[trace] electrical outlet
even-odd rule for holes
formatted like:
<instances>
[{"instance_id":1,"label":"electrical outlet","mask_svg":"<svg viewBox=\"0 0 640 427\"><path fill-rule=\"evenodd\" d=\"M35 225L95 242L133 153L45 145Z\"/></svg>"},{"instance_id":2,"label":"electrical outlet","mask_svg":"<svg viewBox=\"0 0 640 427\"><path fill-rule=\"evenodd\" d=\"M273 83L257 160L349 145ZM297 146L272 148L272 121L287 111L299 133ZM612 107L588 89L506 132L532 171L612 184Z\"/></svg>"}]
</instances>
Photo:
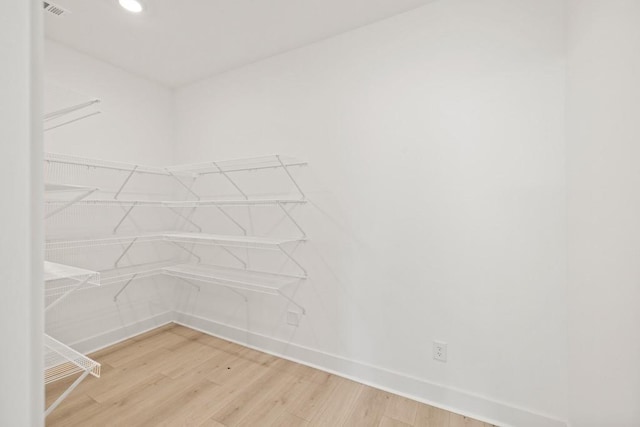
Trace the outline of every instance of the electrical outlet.
<instances>
[{"instance_id":1,"label":"electrical outlet","mask_svg":"<svg viewBox=\"0 0 640 427\"><path fill-rule=\"evenodd\" d=\"M438 341L434 341L433 344L433 358L438 361L445 362L447 361L447 343Z\"/></svg>"},{"instance_id":2,"label":"electrical outlet","mask_svg":"<svg viewBox=\"0 0 640 427\"><path fill-rule=\"evenodd\" d=\"M298 313L293 311L289 311L287 312L286 323L288 324L296 327L299 325L300 317L300 313Z\"/></svg>"}]
</instances>

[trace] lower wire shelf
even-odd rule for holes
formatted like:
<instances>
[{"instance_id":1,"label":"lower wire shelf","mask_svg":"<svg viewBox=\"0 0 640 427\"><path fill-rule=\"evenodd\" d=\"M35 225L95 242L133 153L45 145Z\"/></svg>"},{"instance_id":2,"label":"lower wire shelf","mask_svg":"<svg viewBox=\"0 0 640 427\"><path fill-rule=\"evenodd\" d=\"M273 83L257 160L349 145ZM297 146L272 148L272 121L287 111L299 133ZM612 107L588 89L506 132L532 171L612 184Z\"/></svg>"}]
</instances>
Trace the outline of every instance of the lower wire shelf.
<instances>
[{"instance_id":1,"label":"lower wire shelf","mask_svg":"<svg viewBox=\"0 0 640 427\"><path fill-rule=\"evenodd\" d=\"M83 355L49 336L45 334L44 339L45 354L44 367L45 385L77 374L81 375L45 410L45 416L49 415L89 374L99 378L101 365L97 362Z\"/></svg>"},{"instance_id":2,"label":"lower wire shelf","mask_svg":"<svg viewBox=\"0 0 640 427\"><path fill-rule=\"evenodd\" d=\"M240 291L247 291L279 296L285 298L291 303L300 308L303 314L306 312L305 308L298 303L291 297L282 291L286 288L306 279L306 276L295 276L276 273L270 273L258 271L246 270L216 266L210 266L199 264L181 264L162 269L164 274L181 279L189 283L193 281L198 282L211 284L227 288L237 293ZM240 295L246 300L246 298L242 293Z\"/></svg>"}]
</instances>

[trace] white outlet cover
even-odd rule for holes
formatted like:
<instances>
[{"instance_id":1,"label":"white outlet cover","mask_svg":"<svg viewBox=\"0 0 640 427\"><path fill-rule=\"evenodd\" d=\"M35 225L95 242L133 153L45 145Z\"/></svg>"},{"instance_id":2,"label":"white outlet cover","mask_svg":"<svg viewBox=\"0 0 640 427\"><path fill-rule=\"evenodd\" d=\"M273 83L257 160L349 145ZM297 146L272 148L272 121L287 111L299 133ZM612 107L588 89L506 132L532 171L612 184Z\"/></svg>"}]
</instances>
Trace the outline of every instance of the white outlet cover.
<instances>
[{"instance_id":1,"label":"white outlet cover","mask_svg":"<svg viewBox=\"0 0 640 427\"><path fill-rule=\"evenodd\" d=\"M442 362L446 362L447 360L447 343L439 341L434 341L433 344L433 359Z\"/></svg>"},{"instance_id":2,"label":"white outlet cover","mask_svg":"<svg viewBox=\"0 0 640 427\"><path fill-rule=\"evenodd\" d=\"M300 313L295 312L293 311L289 311L288 313L287 311L286 323L292 326L297 326L299 325L300 317Z\"/></svg>"}]
</instances>

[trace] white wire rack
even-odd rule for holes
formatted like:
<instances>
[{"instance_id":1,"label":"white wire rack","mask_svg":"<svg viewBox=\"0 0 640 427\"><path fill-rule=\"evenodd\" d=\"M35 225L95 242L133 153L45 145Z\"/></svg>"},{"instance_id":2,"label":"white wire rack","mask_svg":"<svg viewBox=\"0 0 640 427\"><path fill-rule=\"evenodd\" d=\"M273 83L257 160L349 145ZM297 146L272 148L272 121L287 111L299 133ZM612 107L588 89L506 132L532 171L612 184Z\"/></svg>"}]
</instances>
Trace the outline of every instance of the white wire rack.
<instances>
[{"instance_id":1,"label":"white wire rack","mask_svg":"<svg viewBox=\"0 0 640 427\"><path fill-rule=\"evenodd\" d=\"M124 291L133 281L157 276L162 274L165 267L175 265L175 261L163 261L163 262L139 264L122 268L117 268L107 271L102 271L102 284L104 285L123 284L113 297L113 301L117 302L119 297Z\"/></svg>"},{"instance_id":2,"label":"white wire rack","mask_svg":"<svg viewBox=\"0 0 640 427\"><path fill-rule=\"evenodd\" d=\"M93 199L89 200L80 200L75 203L82 205L87 205L111 207L128 207L132 206L149 207L183 208L190 207L219 206L236 206L259 205L301 204L307 203L307 200L297 199L229 199L213 200L168 201L156 200L126 200L120 199L116 200L102 199ZM66 202L63 200L45 200L45 204L60 204Z\"/></svg>"},{"instance_id":3,"label":"white wire rack","mask_svg":"<svg viewBox=\"0 0 640 427\"><path fill-rule=\"evenodd\" d=\"M304 307L299 304L284 292L285 288L298 283L305 278L287 275L246 270L235 269L227 267L186 264L163 268L163 273L170 276L179 278L188 282L193 281L213 284L237 291L246 291L255 292L283 297L298 307L305 313ZM245 300L245 296L241 295Z\"/></svg>"},{"instance_id":4,"label":"white wire rack","mask_svg":"<svg viewBox=\"0 0 640 427\"><path fill-rule=\"evenodd\" d=\"M130 172L162 175L166 176L177 175L187 176L213 174L221 174L233 172L262 170L262 169L285 168L308 165L307 161L302 161L290 156L272 155L217 161L203 163L163 167L149 166L120 162L109 161L55 153L47 152L43 155L45 162L59 163L117 170Z\"/></svg>"},{"instance_id":5,"label":"white wire rack","mask_svg":"<svg viewBox=\"0 0 640 427\"><path fill-rule=\"evenodd\" d=\"M101 101L98 99L93 99L88 101L67 107L48 113L44 115L44 132L49 131L96 115L102 113L98 110L86 112L91 107L97 106ZM60 121L63 117L65 121ZM79 112L82 115L78 115Z\"/></svg>"},{"instance_id":6,"label":"white wire rack","mask_svg":"<svg viewBox=\"0 0 640 427\"><path fill-rule=\"evenodd\" d=\"M209 162L193 164L174 166L166 168L174 174L182 174L186 175L191 174L203 175L210 174L223 174L233 172L262 170L262 169L285 168L299 166L305 166L309 162L302 161L290 156L275 155L269 155Z\"/></svg>"},{"instance_id":7,"label":"white wire rack","mask_svg":"<svg viewBox=\"0 0 640 427\"><path fill-rule=\"evenodd\" d=\"M49 310L69 294L75 291L100 285L100 273L66 265L44 261L44 267L45 295L45 310Z\"/></svg>"},{"instance_id":8,"label":"white wire rack","mask_svg":"<svg viewBox=\"0 0 640 427\"><path fill-rule=\"evenodd\" d=\"M45 334L44 339L45 352L44 367L45 385L77 374L81 374L62 394L57 400L46 409L45 416L49 415L89 374L99 378L101 365L97 362L81 354L51 337Z\"/></svg>"},{"instance_id":9,"label":"white wire rack","mask_svg":"<svg viewBox=\"0 0 640 427\"><path fill-rule=\"evenodd\" d=\"M128 172L133 172L141 174L148 174L170 176L170 172L161 167L149 166L119 162L110 161L73 156L69 155L47 152L44 155L44 161L50 163L54 163L70 165L82 166Z\"/></svg>"},{"instance_id":10,"label":"white wire rack","mask_svg":"<svg viewBox=\"0 0 640 427\"><path fill-rule=\"evenodd\" d=\"M47 209L47 213L45 215L45 219L50 217L73 205L82 201L95 192L98 191L98 188L92 187L79 186L51 183L45 183L45 204L51 204L55 203L56 206L51 209Z\"/></svg>"},{"instance_id":11,"label":"white wire rack","mask_svg":"<svg viewBox=\"0 0 640 427\"><path fill-rule=\"evenodd\" d=\"M167 233L163 235L165 240L176 242L189 243L217 245L229 247L237 247L255 249L268 249L274 246L278 246L289 243L306 241L306 237L295 237L291 238L281 237L265 237L237 235L223 235L199 233Z\"/></svg>"},{"instance_id":12,"label":"white wire rack","mask_svg":"<svg viewBox=\"0 0 640 427\"><path fill-rule=\"evenodd\" d=\"M200 256L181 244L207 245L219 247L235 259L247 270L248 266L247 261L231 250L232 248L262 250L278 251L298 268L305 278L307 274L306 269L298 262L290 248L291 244L306 242L306 237L267 237L236 235L222 235L199 233L173 232L147 234L66 241L52 241L46 243L46 251L67 251L75 249L83 249L118 245L124 247L113 264L117 267L119 263L134 246L145 243L164 242L173 244L194 256L199 260ZM104 285L113 283L114 278L103 274L101 282ZM132 279L144 277L136 274ZM122 280L118 279L117 281L126 281L130 278L126 277Z\"/></svg>"}]
</instances>

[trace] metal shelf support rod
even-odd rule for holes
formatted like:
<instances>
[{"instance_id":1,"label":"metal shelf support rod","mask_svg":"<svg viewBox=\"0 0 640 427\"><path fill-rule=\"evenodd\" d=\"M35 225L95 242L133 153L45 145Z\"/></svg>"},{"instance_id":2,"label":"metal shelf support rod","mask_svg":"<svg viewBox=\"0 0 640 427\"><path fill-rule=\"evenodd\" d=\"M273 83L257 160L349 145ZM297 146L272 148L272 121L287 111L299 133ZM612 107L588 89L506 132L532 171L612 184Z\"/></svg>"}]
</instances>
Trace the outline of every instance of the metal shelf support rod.
<instances>
[{"instance_id":1,"label":"metal shelf support rod","mask_svg":"<svg viewBox=\"0 0 640 427\"><path fill-rule=\"evenodd\" d=\"M290 297L281 291L279 289L278 292L280 295L281 296L287 300L292 304L296 306L301 310L303 315L306 315L306 309Z\"/></svg>"},{"instance_id":2,"label":"metal shelf support rod","mask_svg":"<svg viewBox=\"0 0 640 427\"><path fill-rule=\"evenodd\" d=\"M138 237L135 237L127 246L122 253L116 260L114 263L114 267L116 267L117 268L119 263L126 254L130 249L136 242L138 239Z\"/></svg>"},{"instance_id":3,"label":"metal shelf support rod","mask_svg":"<svg viewBox=\"0 0 640 427\"><path fill-rule=\"evenodd\" d=\"M69 388L66 389L64 393L57 398L55 402L54 402L46 409L45 413L45 417L47 417L74 389L92 372L88 369L86 369L81 376L76 379Z\"/></svg>"},{"instance_id":4,"label":"metal shelf support rod","mask_svg":"<svg viewBox=\"0 0 640 427\"><path fill-rule=\"evenodd\" d=\"M121 288L114 296L114 299L113 297L114 302L117 302L119 296L128 286L137 276L139 274L134 274Z\"/></svg>"},{"instance_id":5,"label":"metal shelf support rod","mask_svg":"<svg viewBox=\"0 0 640 427\"><path fill-rule=\"evenodd\" d=\"M168 207L169 210L189 223L195 227L198 231L198 232L202 232L202 228L192 220L188 217L182 214L182 213L171 207Z\"/></svg>"},{"instance_id":6,"label":"metal shelf support rod","mask_svg":"<svg viewBox=\"0 0 640 427\"><path fill-rule=\"evenodd\" d=\"M45 313L55 306L60 302L67 296L83 286L84 285L90 280L90 277L86 277L83 281L80 282L75 286L68 290L53 302L45 308Z\"/></svg>"},{"instance_id":7,"label":"metal shelf support rod","mask_svg":"<svg viewBox=\"0 0 640 427\"><path fill-rule=\"evenodd\" d=\"M283 248L281 244L278 244L277 247L297 266L298 266L305 276L308 274L305 268L290 254Z\"/></svg>"},{"instance_id":8,"label":"metal shelf support rod","mask_svg":"<svg viewBox=\"0 0 640 427\"><path fill-rule=\"evenodd\" d=\"M247 231L245 227L244 227L219 205L214 206L226 217L232 222L239 228L241 229L244 235L247 235Z\"/></svg>"},{"instance_id":9,"label":"metal shelf support rod","mask_svg":"<svg viewBox=\"0 0 640 427\"><path fill-rule=\"evenodd\" d=\"M297 189L304 200L306 197L304 193L301 188L288 169L288 166L284 164L284 163L280 157L280 155L276 155L275 157L276 157L281 166L284 170Z\"/></svg>"},{"instance_id":10,"label":"metal shelf support rod","mask_svg":"<svg viewBox=\"0 0 640 427\"><path fill-rule=\"evenodd\" d=\"M120 194L126 185L132 177L136 171L138 167L138 165L134 165L133 169L130 172L114 196L114 199L117 200Z\"/></svg>"},{"instance_id":11,"label":"metal shelf support rod","mask_svg":"<svg viewBox=\"0 0 640 427\"><path fill-rule=\"evenodd\" d=\"M228 175L216 162L212 162L212 163L229 182L235 187L238 192L240 192L244 199L248 199L248 196L244 192Z\"/></svg>"},{"instance_id":12,"label":"metal shelf support rod","mask_svg":"<svg viewBox=\"0 0 640 427\"><path fill-rule=\"evenodd\" d=\"M84 199L90 195L94 192L98 190L96 189L92 189L85 192L70 200L69 201L58 208L49 213L45 215L45 219L47 219L56 214L71 206L77 202Z\"/></svg>"},{"instance_id":13,"label":"metal shelf support rod","mask_svg":"<svg viewBox=\"0 0 640 427\"><path fill-rule=\"evenodd\" d=\"M299 224L292 216L290 213L284 206L281 202L277 202L277 204L283 212L300 232L302 233L302 237L306 239L306 234L304 230Z\"/></svg>"},{"instance_id":14,"label":"metal shelf support rod","mask_svg":"<svg viewBox=\"0 0 640 427\"><path fill-rule=\"evenodd\" d=\"M137 206L137 202L134 202L131 206L126 212L125 214L118 223L113 230L113 234L116 234L118 229L129 215L133 209Z\"/></svg>"}]
</instances>

